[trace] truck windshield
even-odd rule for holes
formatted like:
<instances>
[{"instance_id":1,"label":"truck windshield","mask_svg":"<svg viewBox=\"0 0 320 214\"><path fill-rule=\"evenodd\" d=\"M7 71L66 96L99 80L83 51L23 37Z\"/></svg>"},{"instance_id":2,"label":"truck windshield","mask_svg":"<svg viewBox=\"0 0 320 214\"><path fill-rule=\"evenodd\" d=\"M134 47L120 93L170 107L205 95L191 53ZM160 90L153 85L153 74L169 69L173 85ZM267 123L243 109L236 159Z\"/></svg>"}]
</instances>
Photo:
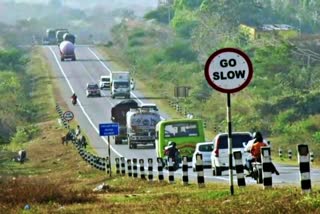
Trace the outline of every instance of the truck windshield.
<instances>
[{"instance_id":1,"label":"truck windshield","mask_svg":"<svg viewBox=\"0 0 320 214\"><path fill-rule=\"evenodd\" d=\"M102 81L105 82L109 82L110 80L110 78L102 78Z\"/></svg>"},{"instance_id":2,"label":"truck windshield","mask_svg":"<svg viewBox=\"0 0 320 214\"><path fill-rule=\"evenodd\" d=\"M129 86L128 82L115 82L114 85L115 88L128 88Z\"/></svg>"}]
</instances>

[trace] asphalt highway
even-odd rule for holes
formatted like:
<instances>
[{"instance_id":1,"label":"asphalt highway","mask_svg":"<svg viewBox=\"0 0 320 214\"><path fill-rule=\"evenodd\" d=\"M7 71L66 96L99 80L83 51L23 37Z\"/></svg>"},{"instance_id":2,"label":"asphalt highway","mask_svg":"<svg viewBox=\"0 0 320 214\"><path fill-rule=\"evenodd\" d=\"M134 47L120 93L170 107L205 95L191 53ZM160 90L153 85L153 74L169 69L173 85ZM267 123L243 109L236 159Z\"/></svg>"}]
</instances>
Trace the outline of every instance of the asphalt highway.
<instances>
[{"instance_id":1,"label":"asphalt highway","mask_svg":"<svg viewBox=\"0 0 320 214\"><path fill-rule=\"evenodd\" d=\"M100 76L108 74L115 69L111 66L110 59L105 58L92 46L80 45L76 47L76 53L77 61L68 61L60 62L59 51L57 46L43 46L43 51L54 71L52 77L58 80L57 83L63 99L68 104L68 109L74 113L75 117L83 132L85 132L90 139L91 146L94 148L99 156L104 157L108 155L108 137L99 137L99 124L104 123L111 123L111 107L123 99L112 99L108 90L102 90L102 97L86 97L85 89L87 83L98 83ZM111 158L114 160L115 157L124 157L127 159L137 158L138 159L144 159L146 164L148 158L152 158L154 163L154 171L156 171L156 153L154 149L150 147L138 147L138 149L129 149L127 144L119 145L114 144L114 138L110 137ZM273 184L278 185L300 185L298 162L296 166L277 165L280 176L273 175ZM205 181L224 182L229 182L228 171L223 172L222 176L212 176L212 169L205 169ZM135 89L131 94L131 98L135 99L140 103L152 103L151 99L143 99L143 91L139 90L138 84ZM311 176L312 184L320 182L320 169L311 168ZM78 103L75 107L71 103L71 95L75 92L78 97ZM196 180L196 174L189 168L190 180ZM245 181L249 184L254 184L255 182L252 178L248 177ZM169 118L160 108L160 112L163 119ZM181 169L175 173L180 179L182 175ZM234 170L234 185L238 184L237 183Z\"/></svg>"}]
</instances>

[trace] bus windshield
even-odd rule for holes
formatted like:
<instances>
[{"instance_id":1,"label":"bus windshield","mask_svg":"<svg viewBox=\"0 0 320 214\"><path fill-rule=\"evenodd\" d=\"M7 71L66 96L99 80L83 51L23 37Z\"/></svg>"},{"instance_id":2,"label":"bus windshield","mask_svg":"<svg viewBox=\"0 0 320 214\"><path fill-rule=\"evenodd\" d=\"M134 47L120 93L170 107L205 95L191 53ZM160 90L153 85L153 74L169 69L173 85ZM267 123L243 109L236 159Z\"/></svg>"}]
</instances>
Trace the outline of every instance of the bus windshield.
<instances>
[{"instance_id":1,"label":"bus windshield","mask_svg":"<svg viewBox=\"0 0 320 214\"><path fill-rule=\"evenodd\" d=\"M178 137L184 137L199 136L199 133L197 123L193 122L185 122L181 123L167 124L164 129L165 129L165 138Z\"/></svg>"}]
</instances>

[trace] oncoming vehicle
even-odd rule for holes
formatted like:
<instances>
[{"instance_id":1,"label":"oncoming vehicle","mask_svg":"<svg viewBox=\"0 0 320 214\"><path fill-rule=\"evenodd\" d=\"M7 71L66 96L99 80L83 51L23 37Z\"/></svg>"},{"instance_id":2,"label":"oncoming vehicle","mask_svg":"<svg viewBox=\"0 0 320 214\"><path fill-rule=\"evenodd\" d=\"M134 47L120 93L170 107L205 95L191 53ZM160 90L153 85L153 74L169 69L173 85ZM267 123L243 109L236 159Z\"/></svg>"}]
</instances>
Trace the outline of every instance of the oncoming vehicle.
<instances>
[{"instance_id":1,"label":"oncoming vehicle","mask_svg":"<svg viewBox=\"0 0 320 214\"><path fill-rule=\"evenodd\" d=\"M93 83L88 83L86 89L86 95L87 97L92 96L99 96L99 97L101 96L101 92L99 86L97 84Z\"/></svg>"},{"instance_id":2,"label":"oncoming vehicle","mask_svg":"<svg viewBox=\"0 0 320 214\"><path fill-rule=\"evenodd\" d=\"M213 149L213 142L201 142L196 144L196 148L192 158L192 165L193 171L196 171L196 155L198 154L202 154L202 156L203 164L204 168L211 168L211 153Z\"/></svg>"},{"instance_id":3,"label":"oncoming vehicle","mask_svg":"<svg viewBox=\"0 0 320 214\"><path fill-rule=\"evenodd\" d=\"M186 156L188 157L188 161L191 161L193 153L194 153L196 144L200 142L205 142L205 135L204 131L203 122L201 119L172 119L168 120L164 120L159 122L156 126L156 149L157 157L165 158L164 152L165 148L170 140L176 143L177 147L180 151L181 157Z\"/></svg>"},{"instance_id":4,"label":"oncoming vehicle","mask_svg":"<svg viewBox=\"0 0 320 214\"><path fill-rule=\"evenodd\" d=\"M222 172L222 171L230 169L229 168L228 141L228 133L218 133L213 140L213 150L211 154L211 161L213 173L213 175L220 176ZM252 134L249 132L233 132L232 135L232 152L239 151L241 151L242 155L243 166L245 164L245 160L248 155L248 153L244 151L244 145L249 141L252 139ZM233 168L234 166L234 158L233 160Z\"/></svg>"},{"instance_id":5,"label":"oncoming vehicle","mask_svg":"<svg viewBox=\"0 0 320 214\"><path fill-rule=\"evenodd\" d=\"M105 76L101 76L99 81L99 85L100 89L109 89L110 87L111 77L106 75Z\"/></svg>"}]
</instances>

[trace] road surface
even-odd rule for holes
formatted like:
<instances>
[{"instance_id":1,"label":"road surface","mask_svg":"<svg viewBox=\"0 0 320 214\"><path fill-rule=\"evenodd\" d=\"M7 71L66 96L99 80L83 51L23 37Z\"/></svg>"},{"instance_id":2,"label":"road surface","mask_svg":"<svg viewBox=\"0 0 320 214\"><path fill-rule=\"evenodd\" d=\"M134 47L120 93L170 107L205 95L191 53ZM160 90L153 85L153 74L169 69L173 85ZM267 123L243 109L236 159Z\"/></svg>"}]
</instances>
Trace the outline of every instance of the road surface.
<instances>
[{"instance_id":1,"label":"road surface","mask_svg":"<svg viewBox=\"0 0 320 214\"><path fill-rule=\"evenodd\" d=\"M80 125L83 131L88 135L92 146L96 151L99 156L104 157L108 155L108 142L106 137L99 137L99 124L104 123L111 123L110 111L112 106L122 100L120 99L112 99L108 90L102 90L102 97L94 98L87 98L85 91L86 84L90 82L97 83L101 75L107 75L114 69L107 59L104 59L100 53L92 46L81 46L76 46L76 53L77 61L68 61L60 62L59 51L57 46L43 46L43 51L49 60L50 65L54 69L53 77L57 79L58 86L60 89L62 97L67 104L69 109L75 114L75 118ZM129 149L128 145L115 145L112 137L110 137L111 145L111 156L113 160L116 156L128 159L136 158L139 159L144 159L146 164L148 158L153 158L154 166L156 170L156 153L154 149L146 147L137 149ZM299 171L298 167L280 165L276 165L280 173L279 176L273 175L273 184L283 185L288 184L300 185ZM205 169L205 181L225 182L229 181L228 171L224 171L222 176L212 176L212 171L209 169ZM152 103L152 100L147 99L143 99L143 93L137 85L135 89L130 95L140 103ZM320 170L316 169L311 169L311 176L312 184L320 182ZM78 97L78 105L72 106L70 98L74 91ZM194 181L196 178L196 173L189 171L190 176ZM256 182L251 178L246 178L246 183L250 184ZM176 173L177 177L181 177L182 172L179 169ZM169 117L159 109L163 118ZM234 177L234 183L236 186L236 177Z\"/></svg>"}]
</instances>

